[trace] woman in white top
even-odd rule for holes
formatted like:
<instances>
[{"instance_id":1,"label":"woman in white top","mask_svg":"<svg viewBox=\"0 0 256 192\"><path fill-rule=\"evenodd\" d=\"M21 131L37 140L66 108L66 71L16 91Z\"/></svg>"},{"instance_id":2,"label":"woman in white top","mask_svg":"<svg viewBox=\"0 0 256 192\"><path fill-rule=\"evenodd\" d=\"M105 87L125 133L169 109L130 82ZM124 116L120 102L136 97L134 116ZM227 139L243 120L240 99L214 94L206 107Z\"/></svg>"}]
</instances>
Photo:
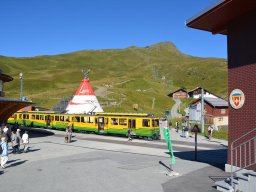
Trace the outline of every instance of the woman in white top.
<instances>
[{"instance_id":1,"label":"woman in white top","mask_svg":"<svg viewBox=\"0 0 256 192\"><path fill-rule=\"evenodd\" d=\"M29 143L29 137L27 131L25 131L25 132L22 136L22 142L24 146L24 152L27 152Z\"/></svg>"}]
</instances>

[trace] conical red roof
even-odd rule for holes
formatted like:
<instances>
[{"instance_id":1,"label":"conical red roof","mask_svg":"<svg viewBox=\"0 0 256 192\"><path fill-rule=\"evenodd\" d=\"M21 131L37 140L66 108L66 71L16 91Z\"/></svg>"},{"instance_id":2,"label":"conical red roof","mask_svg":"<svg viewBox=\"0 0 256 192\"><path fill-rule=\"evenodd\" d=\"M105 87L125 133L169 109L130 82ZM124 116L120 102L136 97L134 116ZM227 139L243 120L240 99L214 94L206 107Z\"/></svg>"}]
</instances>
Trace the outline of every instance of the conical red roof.
<instances>
[{"instance_id":1,"label":"conical red roof","mask_svg":"<svg viewBox=\"0 0 256 192\"><path fill-rule=\"evenodd\" d=\"M67 106L66 110L68 114L85 114L93 112L103 112L103 110L100 105L98 101L90 84L90 83L89 79L83 79L80 84L74 96Z\"/></svg>"},{"instance_id":2,"label":"conical red roof","mask_svg":"<svg viewBox=\"0 0 256 192\"><path fill-rule=\"evenodd\" d=\"M83 79L81 83L80 84L80 85L75 94L75 96L86 96L90 95L91 96L95 96L94 92L90 84L90 83L89 79Z\"/></svg>"}]
</instances>

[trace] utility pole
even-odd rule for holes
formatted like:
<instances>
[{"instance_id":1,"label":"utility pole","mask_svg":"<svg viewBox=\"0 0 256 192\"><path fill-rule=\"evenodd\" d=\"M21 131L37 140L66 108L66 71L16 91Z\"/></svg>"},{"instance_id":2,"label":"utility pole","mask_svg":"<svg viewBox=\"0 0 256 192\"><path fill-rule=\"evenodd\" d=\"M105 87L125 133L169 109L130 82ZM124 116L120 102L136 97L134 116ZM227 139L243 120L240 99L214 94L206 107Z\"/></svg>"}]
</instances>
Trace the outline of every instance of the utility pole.
<instances>
[{"instance_id":1,"label":"utility pole","mask_svg":"<svg viewBox=\"0 0 256 192\"><path fill-rule=\"evenodd\" d=\"M201 88L201 133L204 133L204 90L205 89Z\"/></svg>"},{"instance_id":2,"label":"utility pole","mask_svg":"<svg viewBox=\"0 0 256 192\"><path fill-rule=\"evenodd\" d=\"M22 82L23 78L23 74L22 71L19 75L20 81L20 100L22 100Z\"/></svg>"}]
</instances>

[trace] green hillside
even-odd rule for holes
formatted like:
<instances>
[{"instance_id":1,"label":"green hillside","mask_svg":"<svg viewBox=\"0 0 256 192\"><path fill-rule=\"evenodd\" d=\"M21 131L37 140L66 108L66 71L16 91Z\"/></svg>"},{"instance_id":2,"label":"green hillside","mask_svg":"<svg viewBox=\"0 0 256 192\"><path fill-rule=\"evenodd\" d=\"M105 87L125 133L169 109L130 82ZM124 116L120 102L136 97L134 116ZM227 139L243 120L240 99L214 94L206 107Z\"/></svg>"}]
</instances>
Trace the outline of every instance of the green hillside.
<instances>
[{"instance_id":1,"label":"green hillside","mask_svg":"<svg viewBox=\"0 0 256 192\"><path fill-rule=\"evenodd\" d=\"M163 111L168 110L174 102L166 95L180 87L188 89L192 89L198 86L202 86L208 90L222 97L227 97L227 63L225 59L211 58L203 58L195 57L183 54L170 42L164 42L143 48L137 47L131 47L124 49L89 50L51 56L40 56L28 58L17 58L0 56L0 67L5 73L14 77L14 81L5 84L5 88L6 96L12 98L19 98L19 73L23 72L24 76L23 83L23 95L29 98L39 106L51 108L58 102L60 98L73 95L83 77L81 70L86 68L91 70L89 77L90 77L91 84L98 96L98 100L106 104L103 108L104 111L119 112L134 112L133 104L138 104L138 112L151 112L157 115L162 115Z\"/></svg>"}]
</instances>

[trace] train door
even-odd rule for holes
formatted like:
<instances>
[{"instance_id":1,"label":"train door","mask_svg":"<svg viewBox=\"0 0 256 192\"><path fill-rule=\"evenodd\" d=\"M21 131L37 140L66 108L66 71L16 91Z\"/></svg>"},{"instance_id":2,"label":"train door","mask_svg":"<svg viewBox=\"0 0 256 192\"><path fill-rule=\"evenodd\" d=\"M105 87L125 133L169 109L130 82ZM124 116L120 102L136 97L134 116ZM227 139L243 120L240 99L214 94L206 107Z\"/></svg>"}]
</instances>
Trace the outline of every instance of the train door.
<instances>
[{"instance_id":1,"label":"train door","mask_svg":"<svg viewBox=\"0 0 256 192\"><path fill-rule=\"evenodd\" d=\"M136 119L129 119L128 122L128 129L131 129L131 135L136 135Z\"/></svg>"},{"instance_id":2,"label":"train door","mask_svg":"<svg viewBox=\"0 0 256 192\"><path fill-rule=\"evenodd\" d=\"M52 120L51 115L46 115L45 117L46 127L50 127L51 126L51 122Z\"/></svg>"},{"instance_id":3,"label":"train door","mask_svg":"<svg viewBox=\"0 0 256 192\"><path fill-rule=\"evenodd\" d=\"M98 117L98 132L100 133L104 133L104 117Z\"/></svg>"}]
</instances>

